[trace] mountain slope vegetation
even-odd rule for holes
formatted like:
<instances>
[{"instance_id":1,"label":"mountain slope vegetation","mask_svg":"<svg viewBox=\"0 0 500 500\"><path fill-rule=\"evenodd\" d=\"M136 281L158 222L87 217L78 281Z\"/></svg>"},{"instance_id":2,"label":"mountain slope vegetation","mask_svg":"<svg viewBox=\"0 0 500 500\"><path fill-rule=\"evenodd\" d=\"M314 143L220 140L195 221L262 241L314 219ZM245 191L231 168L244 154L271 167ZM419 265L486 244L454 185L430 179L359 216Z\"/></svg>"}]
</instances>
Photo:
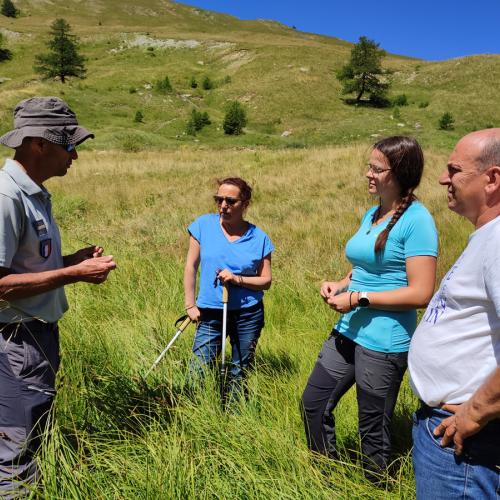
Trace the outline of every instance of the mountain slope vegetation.
<instances>
[{"instance_id":1,"label":"mountain slope vegetation","mask_svg":"<svg viewBox=\"0 0 500 500\"><path fill-rule=\"evenodd\" d=\"M22 15L15 19L0 17L0 29L14 58L0 65L0 133L10 128L12 106L23 97L40 94L55 94L65 98L74 106L82 120L96 131L97 138L87 148L137 150L171 148L180 143L217 146L239 146L262 145L298 147L325 144L347 144L396 133L415 134L426 144L447 148L465 131L498 124L497 92L500 79L500 56L478 56L433 63L389 54L384 61L384 67L391 71L392 97L405 93L410 104L397 110L346 105L334 73L347 61L352 45L339 39L300 32L282 24L266 20L246 21L164 0L117 1L113 0L17 0ZM65 17L80 39L81 51L87 58L88 77L84 80L72 79L65 86L58 81L42 81L33 71L34 55L45 50L48 27L55 17ZM221 125L227 103L236 99L243 103L248 113L247 133L237 138L224 137ZM184 133L192 108L209 113L212 124L194 137ZM456 130L438 133L436 123L446 110L455 116ZM155 91L155 82L169 76L173 89L169 94ZM206 75L215 83L213 90L203 90L199 84ZM143 123L133 123L138 110L144 115ZM189 85L193 78L198 82L197 89Z\"/></svg>"}]
</instances>

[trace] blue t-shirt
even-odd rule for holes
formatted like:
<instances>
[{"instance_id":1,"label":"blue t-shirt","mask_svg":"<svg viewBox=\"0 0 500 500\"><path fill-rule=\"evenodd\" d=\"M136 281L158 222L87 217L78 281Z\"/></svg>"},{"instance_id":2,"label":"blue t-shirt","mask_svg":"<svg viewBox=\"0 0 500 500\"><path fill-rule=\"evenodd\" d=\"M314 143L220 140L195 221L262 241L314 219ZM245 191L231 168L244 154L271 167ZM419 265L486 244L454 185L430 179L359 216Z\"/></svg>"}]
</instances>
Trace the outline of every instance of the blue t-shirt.
<instances>
[{"instance_id":1,"label":"blue t-shirt","mask_svg":"<svg viewBox=\"0 0 500 500\"><path fill-rule=\"evenodd\" d=\"M346 255L352 266L352 278L348 290L371 292L391 290L407 286L406 258L416 256L437 256L438 236L432 216L420 202L414 201L403 214L390 232L384 250L376 255L374 249L376 239L389 222L391 218L372 228L372 217L377 208L373 207L367 211L356 234L346 244ZM411 337L416 327L416 310L390 311L372 308L357 308L342 316L335 327L339 332L366 348L381 352L408 352Z\"/></svg>"},{"instance_id":2,"label":"blue t-shirt","mask_svg":"<svg viewBox=\"0 0 500 500\"><path fill-rule=\"evenodd\" d=\"M206 214L197 218L188 228L188 232L200 243L200 265L201 265L198 296L196 302L198 307L207 308L222 309L222 285L218 282L214 288L214 281L217 270L228 269L234 274L245 276L256 276L263 258L273 253L274 247L269 237L261 229L250 223L244 235L232 242L227 239L222 230L218 214ZM229 295L228 310L235 310L250 307L262 300L263 291L251 290L245 287L231 286Z\"/></svg>"}]
</instances>

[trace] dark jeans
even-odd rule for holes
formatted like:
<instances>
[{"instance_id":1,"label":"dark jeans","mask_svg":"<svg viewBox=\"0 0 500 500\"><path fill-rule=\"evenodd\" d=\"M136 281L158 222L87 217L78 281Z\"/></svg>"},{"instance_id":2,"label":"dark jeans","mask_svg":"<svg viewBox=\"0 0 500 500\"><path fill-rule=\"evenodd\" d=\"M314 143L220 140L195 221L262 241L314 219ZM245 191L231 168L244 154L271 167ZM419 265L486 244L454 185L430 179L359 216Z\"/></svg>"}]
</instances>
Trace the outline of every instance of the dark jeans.
<instances>
[{"instance_id":1,"label":"dark jeans","mask_svg":"<svg viewBox=\"0 0 500 500\"><path fill-rule=\"evenodd\" d=\"M24 484L34 484L38 474L35 455L40 443L40 438L46 428L47 419L55 394L55 379L59 364L59 338L57 324L49 324L36 321L26 323L10 324L0 324L0 496L9 498L28 493Z\"/></svg>"},{"instance_id":2,"label":"dark jeans","mask_svg":"<svg viewBox=\"0 0 500 500\"><path fill-rule=\"evenodd\" d=\"M464 440L464 453L460 456L455 456L453 446L441 447L440 443L442 438L434 436L433 431L443 420L452 414L438 408L433 408L423 405L415 414L413 420L413 465L415 473L417 500L424 500L430 499L441 500L456 498L472 500L481 499L500 499L500 419L492 420L478 433Z\"/></svg>"},{"instance_id":3,"label":"dark jeans","mask_svg":"<svg viewBox=\"0 0 500 500\"><path fill-rule=\"evenodd\" d=\"M232 311L228 311L227 324L227 334L230 339L232 350L229 372L230 378L230 391L235 394L242 391L244 378L253 361L257 344L261 331L264 326L264 303L260 302L252 307ZM221 309L200 309L201 319L198 325L194 341L193 352L195 357L191 364L191 372L203 377L205 367L213 364L221 350L222 344L222 325L223 313Z\"/></svg>"},{"instance_id":4,"label":"dark jeans","mask_svg":"<svg viewBox=\"0 0 500 500\"><path fill-rule=\"evenodd\" d=\"M359 430L365 469L377 471L386 468L391 450L390 425L401 381L407 366L407 353L385 353L366 349L333 330L331 335L325 342L302 396L303 415L308 446L312 450L332 457L336 456L335 420L333 412L340 399L355 382L356 385L358 408Z\"/></svg>"}]
</instances>

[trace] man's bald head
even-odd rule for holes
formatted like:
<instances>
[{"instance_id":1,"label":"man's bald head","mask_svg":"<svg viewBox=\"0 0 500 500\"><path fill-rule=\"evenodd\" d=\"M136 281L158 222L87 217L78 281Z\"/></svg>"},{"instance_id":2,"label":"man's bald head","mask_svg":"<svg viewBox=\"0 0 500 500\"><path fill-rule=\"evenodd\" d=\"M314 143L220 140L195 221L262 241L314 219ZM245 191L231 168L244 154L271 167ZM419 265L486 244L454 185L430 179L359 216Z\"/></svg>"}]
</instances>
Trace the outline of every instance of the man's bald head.
<instances>
[{"instance_id":1,"label":"man's bald head","mask_svg":"<svg viewBox=\"0 0 500 500\"><path fill-rule=\"evenodd\" d=\"M500 128L491 128L473 132L463 137L458 144L467 145L470 152L474 157L478 170L483 171L492 166L500 166Z\"/></svg>"}]
</instances>

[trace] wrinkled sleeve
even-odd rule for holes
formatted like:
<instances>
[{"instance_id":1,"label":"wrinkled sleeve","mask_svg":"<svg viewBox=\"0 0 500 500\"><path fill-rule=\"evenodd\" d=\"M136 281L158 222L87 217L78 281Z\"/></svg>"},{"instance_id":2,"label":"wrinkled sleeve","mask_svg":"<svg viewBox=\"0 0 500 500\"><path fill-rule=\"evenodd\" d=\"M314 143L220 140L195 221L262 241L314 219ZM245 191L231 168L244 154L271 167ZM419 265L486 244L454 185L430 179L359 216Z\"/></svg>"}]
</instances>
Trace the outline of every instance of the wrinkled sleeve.
<instances>
[{"instance_id":1,"label":"wrinkled sleeve","mask_svg":"<svg viewBox=\"0 0 500 500\"><path fill-rule=\"evenodd\" d=\"M267 234L264 235L263 250L263 257L266 257L270 255L275 249L275 248Z\"/></svg>"},{"instance_id":2,"label":"wrinkled sleeve","mask_svg":"<svg viewBox=\"0 0 500 500\"><path fill-rule=\"evenodd\" d=\"M6 195L0 194L0 266L10 268L14 257L17 251L21 234L22 226L22 222L21 211L14 200Z\"/></svg>"},{"instance_id":3,"label":"wrinkled sleeve","mask_svg":"<svg viewBox=\"0 0 500 500\"><path fill-rule=\"evenodd\" d=\"M431 214L423 207L411 219L408 224L405 233L404 248L405 258L416 256L432 256L437 257L438 253L438 236L434 221Z\"/></svg>"},{"instance_id":4,"label":"wrinkled sleeve","mask_svg":"<svg viewBox=\"0 0 500 500\"><path fill-rule=\"evenodd\" d=\"M190 224L187 229L188 233L194 238L201 244L202 228L201 217L199 217Z\"/></svg>"}]
</instances>

